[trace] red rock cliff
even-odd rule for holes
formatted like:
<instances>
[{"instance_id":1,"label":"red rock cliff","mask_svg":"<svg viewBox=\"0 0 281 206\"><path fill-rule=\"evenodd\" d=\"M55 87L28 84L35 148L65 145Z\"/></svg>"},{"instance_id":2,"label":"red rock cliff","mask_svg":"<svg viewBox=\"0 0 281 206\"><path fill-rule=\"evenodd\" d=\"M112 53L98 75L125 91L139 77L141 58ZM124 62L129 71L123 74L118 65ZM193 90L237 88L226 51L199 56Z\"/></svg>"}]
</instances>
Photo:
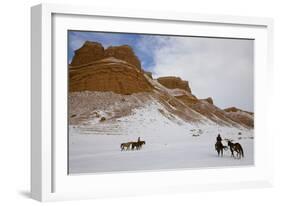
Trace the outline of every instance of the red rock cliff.
<instances>
[{"instance_id":1,"label":"red rock cliff","mask_svg":"<svg viewBox=\"0 0 281 206\"><path fill-rule=\"evenodd\" d=\"M114 46L108 47L105 51L105 57L114 57L117 59L123 60L135 66L137 67L135 68L141 69L141 64L138 58L134 53L131 47L127 45L123 45L121 46Z\"/></svg>"},{"instance_id":2,"label":"red rock cliff","mask_svg":"<svg viewBox=\"0 0 281 206\"><path fill-rule=\"evenodd\" d=\"M158 82L164 86L170 89L174 89L179 88L177 89L182 89L190 93L191 93L191 89L190 89L188 81L182 80L182 79L178 77L169 76L167 77L161 77L157 79Z\"/></svg>"},{"instance_id":3,"label":"red rock cliff","mask_svg":"<svg viewBox=\"0 0 281 206\"><path fill-rule=\"evenodd\" d=\"M77 66L90 63L99 60L104 59L109 57L113 57L117 59L123 60L133 65L139 69L141 69L141 64L138 58L134 53L133 49L129 46L128 45L116 46L111 46L106 49L99 43L98 42L94 42L86 41L81 48L77 49L71 63L71 66Z\"/></svg>"},{"instance_id":4,"label":"red rock cliff","mask_svg":"<svg viewBox=\"0 0 281 206\"><path fill-rule=\"evenodd\" d=\"M72 61L69 67L69 92L78 91L110 91L122 94L130 94L138 92L151 92L152 87L145 77L143 72L141 69L139 60L135 55L132 49L128 46L109 47L105 51L101 44L94 42L90 42L86 41L80 49L76 50Z\"/></svg>"},{"instance_id":5,"label":"red rock cliff","mask_svg":"<svg viewBox=\"0 0 281 206\"><path fill-rule=\"evenodd\" d=\"M75 54L72 60L71 65L72 66L77 66L90 63L91 62L103 59L104 57L104 50L103 46L99 43L95 42L86 41L82 47L75 51Z\"/></svg>"}]
</instances>

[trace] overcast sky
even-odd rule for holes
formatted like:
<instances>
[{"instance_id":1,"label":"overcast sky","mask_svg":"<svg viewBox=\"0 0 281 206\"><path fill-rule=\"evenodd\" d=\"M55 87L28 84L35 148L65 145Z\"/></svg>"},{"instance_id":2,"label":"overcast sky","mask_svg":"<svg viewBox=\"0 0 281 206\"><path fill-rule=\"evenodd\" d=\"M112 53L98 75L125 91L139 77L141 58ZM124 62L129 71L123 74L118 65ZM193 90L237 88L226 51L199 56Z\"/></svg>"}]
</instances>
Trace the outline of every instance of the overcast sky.
<instances>
[{"instance_id":1,"label":"overcast sky","mask_svg":"<svg viewBox=\"0 0 281 206\"><path fill-rule=\"evenodd\" d=\"M167 76L178 76L185 80L188 80L193 94L200 98L212 97L215 104L221 108L233 106L249 111L254 111L253 100L253 44L253 40L192 37L148 35L128 34L93 32L85 32L69 31L68 36L68 60L70 63L75 50L81 47L85 41L96 41L102 43L105 48L112 45L116 46L126 44L131 46L140 60L144 70L152 72L154 77Z\"/></svg>"}]
</instances>

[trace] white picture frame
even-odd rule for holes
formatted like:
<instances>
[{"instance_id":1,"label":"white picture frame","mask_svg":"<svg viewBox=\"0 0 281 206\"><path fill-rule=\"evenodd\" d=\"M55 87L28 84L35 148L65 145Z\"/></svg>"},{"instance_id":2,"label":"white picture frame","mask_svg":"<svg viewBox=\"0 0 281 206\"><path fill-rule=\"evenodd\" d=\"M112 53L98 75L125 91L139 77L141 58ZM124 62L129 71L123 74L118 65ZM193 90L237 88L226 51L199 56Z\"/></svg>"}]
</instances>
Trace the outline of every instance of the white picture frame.
<instances>
[{"instance_id":1,"label":"white picture frame","mask_svg":"<svg viewBox=\"0 0 281 206\"><path fill-rule=\"evenodd\" d=\"M37 200L44 201L107 197L127 195L200 191L207 191L217 189L225 189L272 186L273 178L273 137L267 125L267 111L270 98L263 98L271 86L272 70L273 20L268 18L223 16L219 15L208 15L181 13L164 13L143 11L121 10L116 10L108 8L95 8L79 6L48 4L43 4L32 7L31 14L32 83L31 88L32 97L31 102L32 113L31 118L32 125L31 134L31 197ZM172 34L184 34L185 30L180 29L186 26L192 26L195 32L191 35L245 38L253 38L257 40L255 46L255 163L254 167L230 168L215 168L184 170L117 173L77 176L68 176L66 165L67 151L66 144L67 140L65 126L66 116L65 104L67 83L66 79L67 72L56 69L66 61L66 41L64 37L69 26L79 29L85 29L106 30L103 25L98 23L96 19L105 20L112 24L110 31L121 31L162 33L166 31L165 25L174 26L175 30L168 32ZM129 181L138 179L135 185L128 186L123 183L124 177ZM114 24L115 20L121 22L122 26ZM65 79L58 83L58 79ZM261 146L263 146L263 150L261 154Z\"/></svg>"}]
</instances>

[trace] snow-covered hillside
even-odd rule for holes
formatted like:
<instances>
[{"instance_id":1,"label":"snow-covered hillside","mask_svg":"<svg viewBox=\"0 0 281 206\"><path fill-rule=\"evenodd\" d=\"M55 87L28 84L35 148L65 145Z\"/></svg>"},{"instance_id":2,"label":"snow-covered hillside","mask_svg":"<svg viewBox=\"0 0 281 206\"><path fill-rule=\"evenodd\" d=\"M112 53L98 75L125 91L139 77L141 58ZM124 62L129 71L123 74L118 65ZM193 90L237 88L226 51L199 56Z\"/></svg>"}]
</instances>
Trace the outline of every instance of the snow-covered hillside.
<instances>
[{"instance_id":1,"label":"snow-covered hillside","mask_svg":"<svg viewBox=\"0 0 281 206\"><path fill-rule=\"evenodd\" d=\"M71 125L69 128L69 174L121 171L170 169L185 168L217 167L251 165L253 164L253 134L252 130L232 127L221 127L207 120L204 124L200 123L188 123L177 117L170 114L163 105L148 101L146 106L133 108L130 114L128 115L102 122L98 121L96 117L84 124L78 125ZM214 147L216 137L219 132L223 138L232 139L241 143L244 149L246 158L239 160L230 157L230 151L225 151L224 157L218 157ZM147 142L140 150L121 151L120 146L121 142L136 141L138 137Z\"/></svg>"}]
</instances>

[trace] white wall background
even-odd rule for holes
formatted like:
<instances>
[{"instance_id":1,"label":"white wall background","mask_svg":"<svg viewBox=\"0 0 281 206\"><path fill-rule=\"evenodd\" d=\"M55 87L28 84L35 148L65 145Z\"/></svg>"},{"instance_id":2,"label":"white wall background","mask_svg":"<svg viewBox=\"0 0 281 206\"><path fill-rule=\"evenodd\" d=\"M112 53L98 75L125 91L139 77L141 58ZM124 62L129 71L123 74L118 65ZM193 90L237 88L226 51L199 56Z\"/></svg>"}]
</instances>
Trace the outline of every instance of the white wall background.
<instances>
[{"instance_id":1,"label":"white wall background","mask_svg":"<svg viewBox=\"0 0 281 206\"><path fill-rule=\"evenodd\" d=\"M30 6L46 1L26 0L9 0L1 2L0 23L1 21L0 44L0 77L1 98L0 101L0 120L1 122L0 143L0 205L36 205L40 203L29 199L30 145L30 38ZM270 110L270 116L272 119L272 129L278 129L279 118L281 114L280 106L281 86L281 66L280 62L281 52L281 17L279 0L231 0L227 1L223 0L214 0L210 1L198 0L153 0L141 0L137 1L127 0L67 0L53 0L47 2L61 3L82 4L96 6L108 6L118 8L124 7L145 10L186 12L212 14L221 14L247 16L261 16L274 18L275 22L275 28L274 32L275 40L274 45L275 71L275 90L268 95L274 95L274 101ZM220 198L220 205L236 205L240 203L231 200L231 198L240 199L242 205L280 205L281 201L280 195L281 191L280 177L281 171L280 165L281 149L281 136L280 131L276 131L275 148L275 162L276 186L271 189L257 189L233 191L223 191L186 194L120 198L110 199L88 200L70 202L48 203L46 204L75 205L178 205L217 205L216 201Z\"/></svg>"}]
</instances>

